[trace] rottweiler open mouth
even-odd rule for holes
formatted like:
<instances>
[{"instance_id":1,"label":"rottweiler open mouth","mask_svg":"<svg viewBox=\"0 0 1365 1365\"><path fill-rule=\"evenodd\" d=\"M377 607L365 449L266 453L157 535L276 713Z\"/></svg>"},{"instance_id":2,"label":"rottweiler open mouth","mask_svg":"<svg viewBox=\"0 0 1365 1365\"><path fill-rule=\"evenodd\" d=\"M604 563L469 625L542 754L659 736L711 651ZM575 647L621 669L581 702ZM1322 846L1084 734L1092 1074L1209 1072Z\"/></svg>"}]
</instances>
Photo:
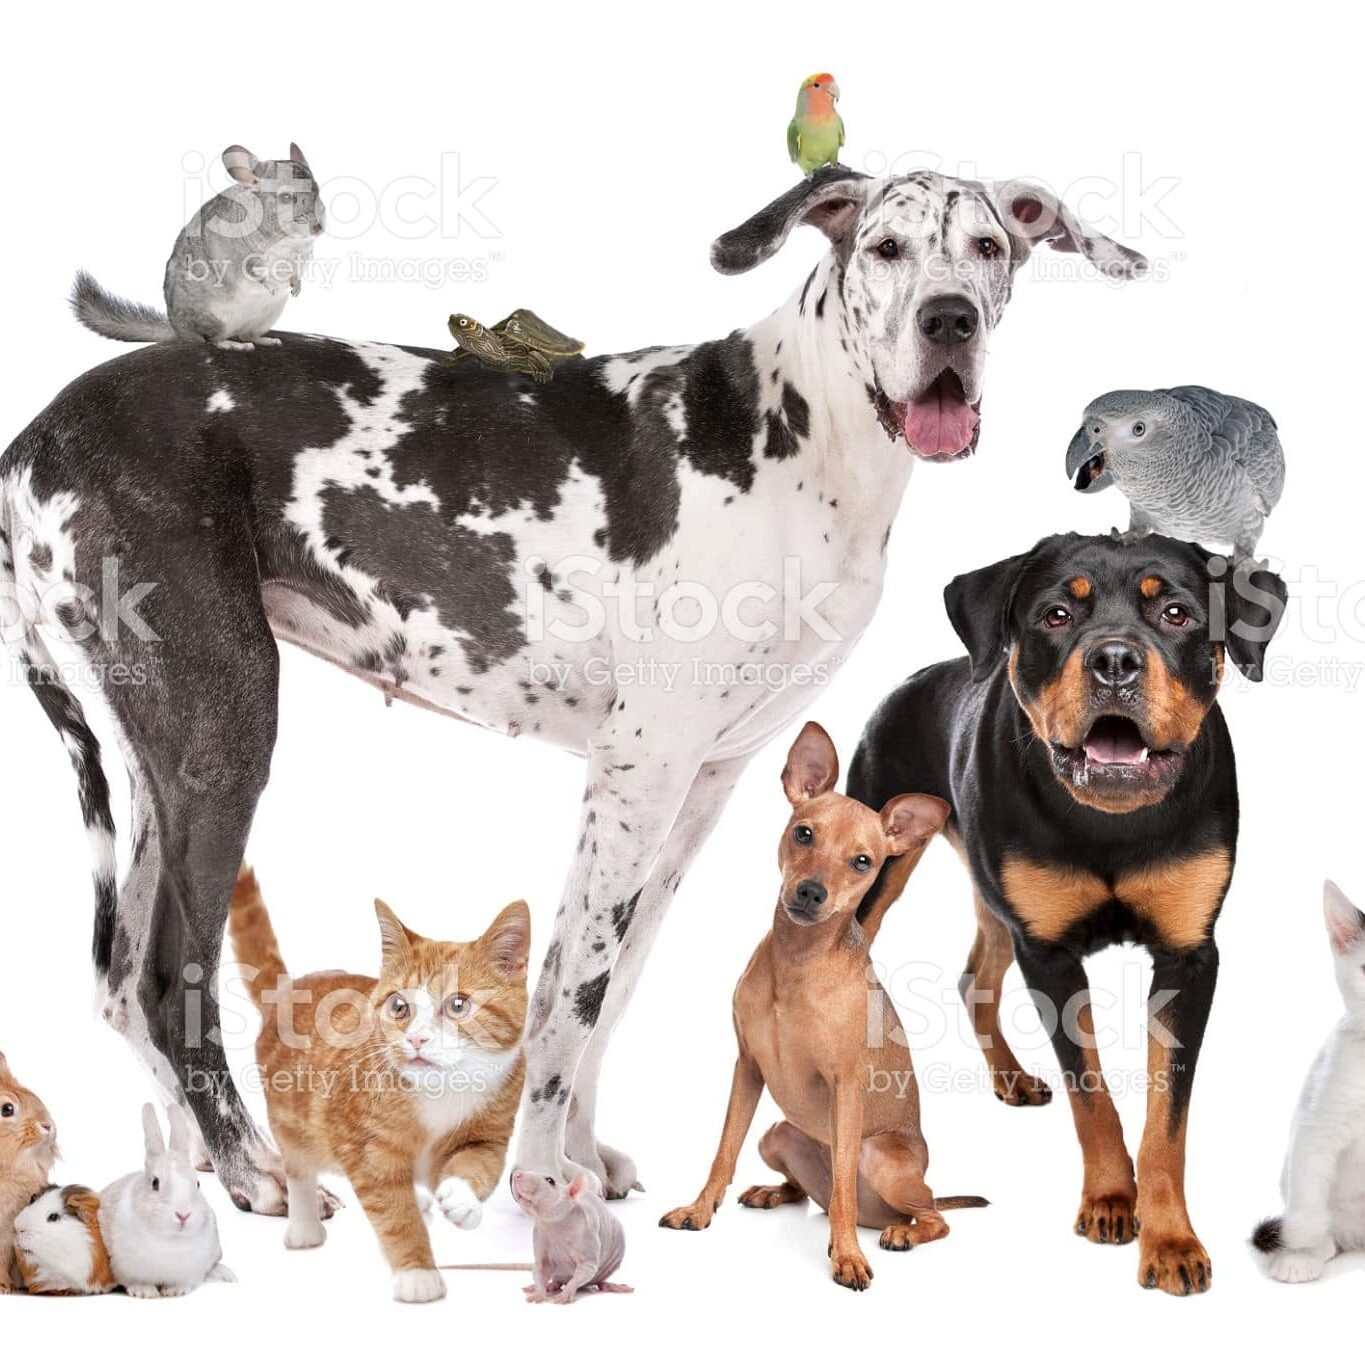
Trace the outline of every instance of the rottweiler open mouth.
<instances>
[{"instance_id":1,"label":"rottweiler open mouth","mask_svg":"<svg viewBox=\"0 0 1365 1365\"><path fill-rule=\"evenodd\" d=\"M1095 720L1079 747L1070 748L1054 741L1050 746L1054 766L1060 777L1074 787L1109 789L1159 789L1169 786L1179 774L1184 762L1184 753L1176 749L1159 749L1152 746L1140 727L1130 716L1106 713Z\"/></svg>"},{"instance_id":2,"label":"rottweiler open mouth","mask_svg":"<svg viewBox=\"0 0 1365 1365\"><path fill-rule=\"evenodd\" d=\"M1102 452L1093 456L1082 465L1076 476L1074 486L1079 491L1084 490L1104 473L1105 458Z\"/></svg>"},{"instance_id":3,"label":"rottweiler open mouth","mask_svg":"<svg viewBox=\"0 0 1365 1365\"><path fill-rule=\"evenodd\" d=\"M903 438L914 453L929 462L951 462L974 453L980 430L979 403L969 403L960 375L947 365L917 397L907 402L892 402L879 388L875 396L878 415L889 435Z\"/></svg>"}]
</instances>

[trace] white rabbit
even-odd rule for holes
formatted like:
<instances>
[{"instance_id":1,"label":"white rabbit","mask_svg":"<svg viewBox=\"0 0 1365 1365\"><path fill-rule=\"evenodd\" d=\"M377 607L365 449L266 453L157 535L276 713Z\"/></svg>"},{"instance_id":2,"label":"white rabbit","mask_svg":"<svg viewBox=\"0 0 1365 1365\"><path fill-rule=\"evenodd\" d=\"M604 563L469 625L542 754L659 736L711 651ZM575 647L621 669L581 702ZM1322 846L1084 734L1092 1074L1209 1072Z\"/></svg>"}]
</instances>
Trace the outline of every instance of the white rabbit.
<instances>
[{"instance_id":1,"label":"white rabbit","mask_svg":"<svg viewBox=\"0 0 1365 1365\"><path fill-rule=\"evenodd\" d=\"M167 1151L154 1106L148 1104L141 1110L146 1143L145 1170L124 1176L102 1191L99 1217L115 1280L132 1296L146 1298L179 1296L211 1281L234 1281L236 1277L224 1266L215 1215L202 1194L191 1157L188 1128L184 1113L177 1105L169 1106L170 1146Z\"/></svg>"}]
</instances>

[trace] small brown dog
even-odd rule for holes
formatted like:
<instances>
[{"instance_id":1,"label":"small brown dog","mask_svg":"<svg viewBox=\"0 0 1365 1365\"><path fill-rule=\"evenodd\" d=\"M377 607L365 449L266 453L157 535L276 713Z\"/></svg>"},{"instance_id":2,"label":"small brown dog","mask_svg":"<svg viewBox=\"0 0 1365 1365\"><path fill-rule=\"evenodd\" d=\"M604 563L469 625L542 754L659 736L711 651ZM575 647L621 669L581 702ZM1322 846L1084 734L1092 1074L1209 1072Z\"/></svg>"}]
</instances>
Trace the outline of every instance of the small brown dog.
<instances>
[{"instance_id":1,"label":"small brown dog","mask_svg":"<svg viewBox=\"0 0 1365 1365\"><path fill-rule=\"evenodd\" d=\"M735 989L733 1008L739 1051L721 1142L705 1185L695 1202L663 1216L661 1226L681 1230L706 1229L734 1175L736 1161L766 1084L786 1117L763 1136L759 1153L784 1179L781 1185L751 1187L739 1199L746 1207L768 1209L810 1197L829 1213L831 1270L839 1285L865 1290L874 1276L857 1239L857 1226L881 1230L881 1247L901 1251L948 1235L940 1209L985 1205L977 1196L936 1200L925 1181L929 1153L922 1134L912 1062L894 1007L877 981L868 955L883 914L950 813L947 803L927 795L901 795L888 802L881 812L834 792L839 763L831 739L819 725L807 723L791 750L781 780L793 810L778 852L783 879L772 931L762 940ZM861 920L858 913L885 860L899 858Z\"/></svg>"}]
</instances>

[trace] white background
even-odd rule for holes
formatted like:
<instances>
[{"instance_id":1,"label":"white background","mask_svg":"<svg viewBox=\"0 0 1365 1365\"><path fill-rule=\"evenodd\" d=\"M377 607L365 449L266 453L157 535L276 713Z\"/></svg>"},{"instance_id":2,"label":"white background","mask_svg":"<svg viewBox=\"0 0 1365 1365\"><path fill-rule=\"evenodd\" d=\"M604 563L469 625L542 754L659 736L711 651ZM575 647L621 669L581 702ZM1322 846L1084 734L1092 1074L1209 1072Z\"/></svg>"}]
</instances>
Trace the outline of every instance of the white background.
<instances>
[{"instance_id":1,"label":"white background","mask_svg":"<svg viewBox=\"0 0 1365 1365\"><path fill-rule=\"evenodd\" d=\"M681 892L607 1065L600 1130L637 1157L648 1192L624 1205L634 1297L526 1308L516 1273L451 1274L449 1300L425 1311L392 1305L375 1241L353 1202L320 1253L285 1254L281 1223L238 1215L214 1186L227 1256L243 1281L170 1303L2 1301L0 1329L8 1358L57 1339L74 1355L137 1331L140 1356L176 1351L215 1361L253 1352L527 1352L571 1359L758 1349L810 1358L827 1343L869 1351L1098 1352L1109 1360L1251 1340L1263 1351L1356 1329L1362 1268L1343 1264L1318 1287L1282 1288L1261 1279L1244 1245L1254 1221L1272 1210L1292 1099L1337 1007L1318 906L1324 874L1365 898L1358 792L1365 614L1348 590L1363 580L1355 319L1361 303L1354 60L1327 8L1301 3L1272 24L1251 7L799 6L507 6L112 7L79 19L30 6L7 22L0 429L9 440L70 380L119 349L76 326L63 299L77 265L131 296L158 303L165 255L198 196L183 172L237 140L270 157L299 140L323 182L346 176L377 191L406 175L436 182L445 154L458 153L461 176L497 178L481 204L500 236L403 237L389 220L345 231L338 201L318 257L339 263L332 286L308 285L284 327L439 346L452 307L490 319L524 303L603 350L718 336L775 308L803 279L822 244L808 232L753 275L725 280L708 268L707 244L791 183L782 137L800 78L826 67L841 81L850 165L878 154L1048 182L1155 261L1154 280L1124 287L1024 277L991 349L980 451L967 464L917 469L893 535L887 592L871 631L816 711L848 761L871 706L909 670L957 652L939 597L949 576L1022 549L1052 529L1104 530L1127 514L1117 493L1085 500L1069 490L1062 457L1086 400L1106 389L1200 382L1262 401L1280 420L1289 484L1262 545L1296 584L1312 574L1336 588L1310 612L1294 609L1271 657L1306 672L1224 695L1242 777L1243 847L1219 934L1224 972L1194 1101L1189 1155L1191 1212L1217 1267L1213 1292L1185 1303L1138 1290L1135 1248L1094 1247L1071 1233L1081 1169L1066 1104L1018 1113L995 1103L951 992L972 935L968 887L947 847L932 849L877 944L909 1024L932 1015L923 997L950 1001L916 1051L936 1191L988 1194L992 1207L953 1215L950 1239L896 1259L865 1233L877 1280L859 1297L828 1281L823 1217L794 1209L759 1215L728 1204L703 1236L656 1230L656 1217L700 1188L718 1131L732 1062L728 994L772 911L782 745L761 754ZM574 839L580 765L566 755L395 706L337 671L285 650L279 748L250 846L292 966L374 969L377 947L369 900L381 893L420 931L470 937L509 898L528 898L542 949ZM55 1112L65 1153L60 1178L100 1185L140 1162L141 1070L90 1010L90 885L72 774L27 688L2 686L0 1048ZM1118 1036L1105 1052L1132 1146L1142 1118L1139 954L1114 951L1093 963L1096 990L1125 995L1097 1018ZM500 1192L477 1234L439 1229L439 1260L524 1260L530 1231ZM486 283L441 286L347 280L349 258L487 261ZM1139 198L1096 191L1121 179L1127 157L1139 182L1175 182L1157 207L1175 227L1118 220ZM1054 1062L1022 1007L1011 1029L1025 1063L1051 1076ZM752 1143L740 1162L739 1187L764 1176Z\"/></svg>"}]
</instances>

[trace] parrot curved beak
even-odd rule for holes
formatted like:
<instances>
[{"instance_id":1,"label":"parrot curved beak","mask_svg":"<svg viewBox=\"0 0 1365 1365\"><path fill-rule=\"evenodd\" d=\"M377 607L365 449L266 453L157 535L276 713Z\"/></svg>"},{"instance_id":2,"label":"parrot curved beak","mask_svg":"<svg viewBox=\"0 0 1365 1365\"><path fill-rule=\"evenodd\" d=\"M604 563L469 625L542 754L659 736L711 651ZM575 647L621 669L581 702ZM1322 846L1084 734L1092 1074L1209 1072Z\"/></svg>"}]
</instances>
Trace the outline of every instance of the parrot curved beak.
<instances>
[{"instance_id":1,"label":"parrot curved beak","mask_svg":"<svg viewBox=\"0 0 1365 1365\"><path fill-rule=\"evenodd\" d=\"M1106 467L1106 457L1103 444L1092 438L1086 425L1082 424L1069 445L1066 458L1066 470L1068 477L1074 479L1075 490L1089 493L1098 491L1113 484L1112 475Z\"/></svg>"},{"instance_id":2,"label":"parrot curved beak","mask_svg":"<svg viewBox=\"0 0 1365 1365\"><path fill-rule=\"evenodd\" d=\"M840 97L840 90L837 82L832 79L828 83L827 87L830 97L837 102Z\"/></svg>"}]
</instances>

